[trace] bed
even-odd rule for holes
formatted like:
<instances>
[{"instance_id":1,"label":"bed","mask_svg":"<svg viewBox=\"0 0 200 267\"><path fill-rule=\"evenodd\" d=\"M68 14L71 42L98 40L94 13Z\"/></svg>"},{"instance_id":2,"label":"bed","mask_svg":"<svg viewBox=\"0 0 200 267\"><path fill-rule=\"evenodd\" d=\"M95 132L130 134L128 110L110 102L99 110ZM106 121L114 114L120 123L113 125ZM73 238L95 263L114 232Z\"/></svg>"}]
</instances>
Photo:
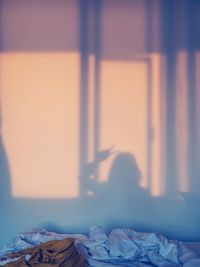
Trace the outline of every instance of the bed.
<instances>
[{"instance_id":1,"label":"bed","mask_svg":"<svg viewBox=\"0 0 200 267\"><path fill-rule=\"evenodd\" d=\"M137 232L131 229L114 229L108 234L99 227L91 227L88 235L76 234L59 234L55 232L49 232L43 229L39 229L31 232L20 233L15 236L12 244L3 246L0 250L0 265L8 267L21 266L60 266L83 267L87 266L96 267L101 267L105 266L109 267L116 266L127 267L125 266L138 267L156 266L165 267L173 267L177 266L192 267L196 267L200 266L200 242L183 242L175 240L170 240L158 233L147 233Z\"/></svg>"}]
</instances>

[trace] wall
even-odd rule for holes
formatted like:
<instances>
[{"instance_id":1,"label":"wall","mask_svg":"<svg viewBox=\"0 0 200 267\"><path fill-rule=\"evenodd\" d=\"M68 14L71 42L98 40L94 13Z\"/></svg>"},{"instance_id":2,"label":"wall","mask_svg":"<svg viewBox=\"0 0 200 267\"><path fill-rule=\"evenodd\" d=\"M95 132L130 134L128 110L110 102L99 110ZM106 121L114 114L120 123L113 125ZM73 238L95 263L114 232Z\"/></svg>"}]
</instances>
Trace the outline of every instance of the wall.
<instances>
[{"instance_id":1,"label":"wall","mask_svg":"<svg viewBox=\"0 0 200 267\"><path fill-rule=\"evenodd\" d=\"M92 225L99 225L109 230L115 227L130 227L140 231L159 231L169 237L187 240L200 240L199 228L200 212L198 207L200 182L199 177L200 142L199 141L200 127L198 116L200 109L199 73L200 63L200 34L198 26L199 21L200 3L196 0L173 1L147 0L105 0L99 1L55 0L1 0L0 85L1 114L0 127L0 211L1 215L0 230L1 244L10 241L17 232L41 227L60 232L78 232L87 233Z\"/></svg>"}]
</instances>

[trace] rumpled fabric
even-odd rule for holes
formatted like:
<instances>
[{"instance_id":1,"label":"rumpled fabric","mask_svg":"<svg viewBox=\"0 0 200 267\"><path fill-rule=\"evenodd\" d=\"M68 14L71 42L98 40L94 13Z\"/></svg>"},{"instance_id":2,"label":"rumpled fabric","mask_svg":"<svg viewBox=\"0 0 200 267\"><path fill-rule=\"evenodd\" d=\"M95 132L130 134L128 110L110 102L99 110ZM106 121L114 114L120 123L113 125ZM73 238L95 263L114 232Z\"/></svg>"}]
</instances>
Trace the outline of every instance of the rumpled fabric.
<instances>
[{"instance_id":1,"label":"rumpled fabric","mask_svg":"<svg viewBox=\"0 0 200 267\"><path fill-rule=\"evenodd\" d=\"M86 261L83 257L77 250L74 244L74 239L70 238L66 238L62 240L56 240L50 241L32 248L28 248L16 253L13 253L8 256L11 258L18 258L18 260L7 263L4 267L33 267L35 266L40 267L44 266L49 267L87 267Z\"/></svg>"},{"instance_id":2,"label":"rumpled fabric","mask_svg":"<svg viewBox=\"0 0 200 267\"><path fill-rule=\"evenodd\" d=\"M17 261L19 257L11 258L10 259L9 254L18 252L28 248L33 248L43 243L45 243L52 240L62 240L67 237L81 240L82 239L86 239L86 236L79 234L59 234L54 232L50 232L44 229L34 229L33 231L27 232L18 233L14 238L13 242L10 244L5 245L0 248L0 266L4 266L7 263L13 261Z\"/></svg>"},{"instance_id":3,"label":"rumpled fabric","mask_svg":"<svg viewBox=\"0 0 200 267\"><path fill-rule=\"evenodd\" d=\"M93 227L90 232L89 237L85 240L76 240L76 245L81 253L87 258L89 265L95 267L110 266L147 266L170 267L176 267L180 266L189 267L195 267L200 266L200 258L193 252L188 249L180 241L171 241L157 233L140 233L130 229L114 229L108 236L100 227Z\"/></svg>"},{"instance_id":4,"label":"rumpled fabric","mask_svg":"<svg viewBox=\"0 0 200 267\"><path fill-rule=\"evenodd\" d=\"M62 240L66 238L75 238L75 245L80 254L83 255L90 267L105 267L103 266L111 267L115 266L122 267L145 267L149 266L168 267L176 267L180 266L187 267L195 267L200 266L200 260L199 256L189 249L180 241L171 241L157 233L140 233L130 229L115 229L108 235L99 227L92 227L88 236L77 234L58 234L53 232L49 232L45 230L38 230L31 232L18 234L15 239L13 245L5 246L0 250L0 265L4 265L14 260L15 261L19 260L19 255L13 253L29 248L34 248L51 240ZM30 253L25 256L26 262L30 257ZM12 253L13 259L8 255Z\"/></svg>"}]
</instances>

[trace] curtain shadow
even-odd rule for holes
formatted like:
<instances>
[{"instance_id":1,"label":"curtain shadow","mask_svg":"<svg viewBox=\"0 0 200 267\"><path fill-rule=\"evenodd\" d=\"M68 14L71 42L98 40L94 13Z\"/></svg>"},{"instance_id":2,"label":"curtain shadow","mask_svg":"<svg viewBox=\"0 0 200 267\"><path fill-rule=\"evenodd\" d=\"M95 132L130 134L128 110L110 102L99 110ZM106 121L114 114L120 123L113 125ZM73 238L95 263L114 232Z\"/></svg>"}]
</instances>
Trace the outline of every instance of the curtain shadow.
<instances>
[{"instance_id":1,"label":"curtain shadow","mask_svg":"<svg viewBox=\"0 0 200 267\"><path fill-rule=\"evenodd\" d=\"M0 202L5 204L9 202L11 199L11 181L9 164L6 152L4 145L3 139L2 137L2 133L0 133L0 172ZM1 125L0 127L1 129Z\"/></svg>"},{"instance_id":2,"label":"curtain shadow","mask_svg":"<svg viewBox=\"0 0 200 267\"><path fill-rule=\"evenodd\" d=\"M166 123L165 127L166 131L165 136L166 137L165 144L165 173L165 182L164 189L166 194L177 193L178 189L177 165L176 162L177 158L176 153L176 142L175 135L176 131L175 110L176 104L175 89L175 78L176 56L176 33L174 27L174 25L176 18L175 1L163 1L161 5L161 38L162 50L166 56L166 65L165 69L166 73L165 86L166 90L165 97L165 105L166 109L164 113L166 117L164 118Z\"/></svg>"},{"instance_id":3,"label":"curtain shadow","mask_svg":"<svg viewBox=\"0 0 200 267\"><path fill-rule=\"evenodd\" d=\"M2 131L2 117L1 102L0 105L0 204L1 224L1 236L2 240L7 240L7 233L5 230L8 225L9 220L13 222L11 212L12 214L12 206L13 202L12 191L11 176L9 162L6 151L3 138Z\"/></svg>"}]
</instances>

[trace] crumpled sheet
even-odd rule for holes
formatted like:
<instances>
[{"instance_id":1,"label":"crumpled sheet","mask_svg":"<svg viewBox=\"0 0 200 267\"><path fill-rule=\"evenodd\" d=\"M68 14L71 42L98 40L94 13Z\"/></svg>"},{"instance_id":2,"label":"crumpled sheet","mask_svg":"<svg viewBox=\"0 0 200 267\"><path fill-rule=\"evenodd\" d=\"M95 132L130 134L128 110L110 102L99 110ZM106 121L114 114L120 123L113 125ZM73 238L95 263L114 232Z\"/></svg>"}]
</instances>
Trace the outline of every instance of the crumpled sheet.
<instances>
[{"instance_id":1,"label":"crumpled sheet","mask_svg":"<svg viewBox=\"0 0 200 267\"><path fill-rule=\"evenodd\" d=\"M10 257L19 257L17 261L7 263L5 266L8 267L34 267L38 266L39 267L43 266L48 267L87 267L88 265L85 259L77 250L74 244L75 239L71 238L66 238L62 240L52 240L37 246L33 248L28 248L17 253L9 254ZM27 259L26 255L30 255L31 256Z\"/></svg>"},{"instance_id":2,"label":"crumpled sheet","mask_svg":"<svg viewBox=\"0 0 200 267\"><path fill-rule=\"evenodd\" d=\"M69 238L80 239L78 240L86 239L86 236L79 234L60 234L53 232L48 232L47 230L43 229L35 229L34 231L28 232L18 233L15 237L12 244L5 245L1 247L0 248L0 266L2 266L8 263L9 262L16 261L20 258L18 257L10 258L9 255L10 254L16 253L26 249L33 248L34 248L39 245L53 240L62 240L69 237ZM28 260L31 256L27 254L26 259Z\"/></svg>"},{"instance_id":3,"label":"crumpled sheet","mask_svg":"<svg viewBox=\"0 0 200 267\"><path fill-rule=\"evenodd\" d=\"M171 241L159 234L155 233L139 233L129 229L114 229L108 236L100 227L92 227L88 236L76 234L78 235L59 234L52 232L48 232L45 230L41 230L28 233L22 233L17 235L12 245L3 247L0 251L0 258L4 259L5 261L0 261L0 266L10 259L8 258L3 258L6 254L19 251L26 248L33 247L51 240L61 240L67 237L71 237L76 239L75 244L78 250L87 260L90 267L101 267L105 266L109 267L118 266L124 267L128 266L135 267L156 266L161 267L176 267L180 266L187 267L195 267L200 266L200 258L193 252L184 246L182 242L176 241Z\"/></svg>"},{"instance_id":4,"label":"crumpled sheet","mask_svg":"<svg viewBox=\"0 0 200 267\"><path fill-rule=\"evenodd\" d=\"M115 229L107 236L105 232L101 228L93 227L90 232L89 236L87 240L77 240L76 244L80 251L87 259L90 265L95 267L108 266L147 266L172 267L178 266L191 267L195 267L200 266L200 259L196 254L185 247L182 242L172 241L157 233L140 233L130 229Z\"/></svg>"}]
</instances>

